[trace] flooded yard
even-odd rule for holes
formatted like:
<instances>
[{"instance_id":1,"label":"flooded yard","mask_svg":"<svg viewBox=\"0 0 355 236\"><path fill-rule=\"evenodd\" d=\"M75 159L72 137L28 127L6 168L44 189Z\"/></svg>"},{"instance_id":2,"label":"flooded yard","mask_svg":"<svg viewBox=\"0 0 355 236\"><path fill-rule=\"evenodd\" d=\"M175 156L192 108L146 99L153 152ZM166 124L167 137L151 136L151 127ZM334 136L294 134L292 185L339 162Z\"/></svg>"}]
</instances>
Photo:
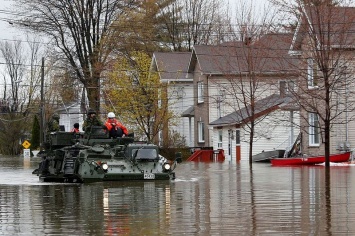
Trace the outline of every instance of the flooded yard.
<instances>
[{"instance_id":1,"label":"flooded yard","mask_svg":"<svg viewBox=\"0 0 355 236\"><path fill-rule=\"evenodd\" d=\"M300 167L273 167L267 163L255 163L251 169L248 162L234 163L205 163L183 162L176 169L177 178L173 181L146 181L105 182L86 184L63 184L41 183L32 172L38 165L39 159L35 158L11 157L0 156L0 234L7 235L353 235L355 231L355 166L332 166L328 173L324 166Z\"/></svg>"}]
</instances>

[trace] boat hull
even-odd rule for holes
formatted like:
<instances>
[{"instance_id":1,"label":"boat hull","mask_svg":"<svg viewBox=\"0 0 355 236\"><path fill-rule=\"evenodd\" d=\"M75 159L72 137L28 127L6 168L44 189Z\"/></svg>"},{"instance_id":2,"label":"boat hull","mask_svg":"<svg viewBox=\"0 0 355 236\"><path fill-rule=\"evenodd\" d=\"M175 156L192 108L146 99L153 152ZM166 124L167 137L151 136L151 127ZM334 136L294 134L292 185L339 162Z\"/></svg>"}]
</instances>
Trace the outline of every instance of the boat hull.
<instances>
[{"instance_id":1,"label":"boat hull","mask_svg":"<svg viewBox=\"0 0 355 236\"><path fill-rule=\"evenodd\" d=\"M252 157L252 161L255 162L270 162L271 159L276 158L282 158L284 156L285 150L274 150L270 151L267 151L257 154Z\"/></svg>"},{"instance_id":2,"label":"boat hull","mask_svg":"<svg viewBox=\"0 0 355 236\"><path fill-rule=\"evenodd\" d=\"M310 157L304 157L284 158L276 158L269 160L271 161L271 165L276 166L280 166L301 165L314 165L319 164L325 162L325 156L314 156ZM345 153L330 155L330 162L345 162L349 160L350 156L350 152Z\"/></svg>"}]
</instances>

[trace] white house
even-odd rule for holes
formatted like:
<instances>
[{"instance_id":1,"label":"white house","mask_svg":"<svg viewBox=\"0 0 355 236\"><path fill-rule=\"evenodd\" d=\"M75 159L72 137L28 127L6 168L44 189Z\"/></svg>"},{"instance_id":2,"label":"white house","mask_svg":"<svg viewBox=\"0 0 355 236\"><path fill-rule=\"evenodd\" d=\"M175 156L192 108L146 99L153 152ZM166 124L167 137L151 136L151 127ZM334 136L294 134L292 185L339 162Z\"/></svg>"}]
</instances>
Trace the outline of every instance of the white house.
<instances>
[{"instance_id":1,"label":"white house","mask_svg":"<svg viewBox=\"0 0 355 236\"><path fill-rule=\"evenodd\" d=\"M151 67L151 71L157 71L160 77L161 82L168 84L168 88L169 109L174 112L176 118L169 123L169 132L176 132L186 139L186 146L192 146L194 137L193 130L193 117L187 116L184 112L193 106L193 79L187 76L186 72L189 60L191 56L191 52L155 52L153 55ZM159 136L162 142L163 135Z\"/></svg>"},{"instance_id":2,"label":"white house","mask_svg":"<svg viewBox=\"0 0 355 236\"><path fill-rule=\"evenodd\" d=\"M299 114L297 106L293 105L293 98L289 96L283 96L279 94L275 94L255 102L255 114L256 122L253 146L253 155L266 151L279 150L288 150L292 145L299 133L299 126L295 126L299 121ZM249 135L250 130L248 127L250 120L250 106L233 112L214 121L209 124L212 128L213 146L213 150L223 149L227 160L231 161L248 160L249 154Z\"/></svg>"},{"instance_id":3,"label":"white house","mask_svg":"<svg viewBox=\"0 0 355 236\"><path fill-rule=\"evenodd\" d=\"M81 132L84 119L84 115L82 111L81 110L81 106L80 102L74 102L69 104L65 104L56 110L60 117L59 124L61 126L66 130L63 131L70 132L73 127L74 123L79 123L79 129Z\"/></svg>"}]
</instances>

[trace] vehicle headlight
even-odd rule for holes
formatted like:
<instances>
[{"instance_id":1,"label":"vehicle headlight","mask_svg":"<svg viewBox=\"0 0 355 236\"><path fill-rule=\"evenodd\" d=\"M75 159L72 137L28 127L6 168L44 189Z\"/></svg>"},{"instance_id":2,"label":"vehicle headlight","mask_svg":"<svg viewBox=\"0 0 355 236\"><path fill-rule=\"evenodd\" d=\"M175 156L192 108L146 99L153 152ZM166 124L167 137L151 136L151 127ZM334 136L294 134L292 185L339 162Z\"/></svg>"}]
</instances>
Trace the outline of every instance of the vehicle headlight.
<instances>
[{"instance_id":1,"label":"vehicle headlight","mask_svg":"<svg viewBox=\"0 0 355 236\"><path fill-rule=\"evenodd\" d=\"M103 163L101 166L104 171L107 171L108 169L108 164L107 163Z\"/></svg>"},{"instance_id":2,"label":"vehicle headlight","mask_svg":"<svg viewBox=\"0 0 355 236\"><path fill-rule=\"evenodd\" d=\"M170 171L171 169L171 165L168 163L164 163L163 166L163 171Z\"/></svg>"}]
</instances>

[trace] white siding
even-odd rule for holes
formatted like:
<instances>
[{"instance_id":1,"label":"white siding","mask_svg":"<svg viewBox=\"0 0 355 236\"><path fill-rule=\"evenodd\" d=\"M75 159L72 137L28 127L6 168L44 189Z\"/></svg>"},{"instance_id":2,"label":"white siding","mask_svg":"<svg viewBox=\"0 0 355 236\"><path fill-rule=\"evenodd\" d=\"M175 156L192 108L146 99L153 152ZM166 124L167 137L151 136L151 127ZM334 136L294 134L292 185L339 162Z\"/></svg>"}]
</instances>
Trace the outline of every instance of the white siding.
<instances>
[{"instance_id":1,"label":"white siding","mask_svg":"<svg viewBox=\"0 0 355 236\"><path fill-rule=\"evenodd\" d=\"M244 104L237 103L236 97L242 99L240 91L237 91L237 87L241 87L237 79L231 80L230 78L229 80L222 77L210 77L209 80L208 92L210 101L209 104L209 118L211 122L217 120L219 112L218 111L218 107L221 107L222 112L221 117L236 111L244 107ZM255 95L258 100L279 92L278 84L276 85L272 85L266 84L262 85L259 81L258 88ZM246 81L243 85L243 88L247 91L249 85ZM224 97L219 94L221 90L225 91L225 95Z\"/></svg>"},{"instance_id":2,"label":"white siding","mask_svg":"<svg viewBox=\"0 0 355 236\"><path fill-rule=\"evenodd\" d=\"M271 113L256 126L255 130L256 134L254 138L253 149L253 155L260 153L263 151L268 151L277 149L281 149L286 150L293 144L290 142L291 138L291 127L289 119L290 112L286 111L281 111L279 110ZM236 161L236 155L235 132L236 128L232 126L224 126L223 129L223 147L225 155L227 160ZM249 156L249 134L244 131L246 130L240 129L241 143L241 160L248 160ZM214 127L213 132L213 148L218 149L217 145L218 143L218 129ZM233 130L234 139L231 140L232 146L232 151L230 156L228 152L228 147L229 139L228 130ZM299 133L299 125L295 125L293 128L293 139L294 141ZM294 123L299 124L299 114L294 112Z\"/></svg>"},{"instance_id":3,"label":"white siding","mask_svg":"<svg viewBox=\"0 0 355 236\"><path fill-rule=\"evenodd\" d=\"M342 114L342 117L339 117L339 121L341 121L344 123L338 122L342 124L335 124L332 129L331 136L331 148L330 152L333 153L338 153L338 152L346 149L346 143L348 143L348 149L351 149L350 150L355 148L355 121L350 119L355 116L355 112L349 112L349 114L347 114L348 118L348 122L346 125L346 113Z\"/></svg>"},{"instance_id":4,"label":"white siding","mask_svg":"<svg viewBox=\"0 0 355 236\"><path fill-rule=\"evenodd\" d=\"M72 106L67 108L66 110L62 110L59 112L60 118L59 123L60 125L64 125L65 129L66 132L70 132L73 127L74 123L79 123L79 130L82 131L82 127L84 120L83 114L80 114L80 105L75 105L77 106Z\"/></svg>"},{"instance_id":5,"label":"white siding","mask_svg":"<svg viewBox=\"0 0 355 236\"><path fill-rule=\"evenodd\" d=\"M172 122L173 124L169 126L170 130L173 130L179 133L183 137L185 137L187 147L188 146L193 146L194 134L193 129L194 131L194 123L193 116L190 120L188 117L181 117L181 114L186 110L193 105L193 86L192 82L190 83L179 83L169 84L168 91L171 106L170 104L169 109L173 111L177 118Z\"/></svg>"}]
</instances>

